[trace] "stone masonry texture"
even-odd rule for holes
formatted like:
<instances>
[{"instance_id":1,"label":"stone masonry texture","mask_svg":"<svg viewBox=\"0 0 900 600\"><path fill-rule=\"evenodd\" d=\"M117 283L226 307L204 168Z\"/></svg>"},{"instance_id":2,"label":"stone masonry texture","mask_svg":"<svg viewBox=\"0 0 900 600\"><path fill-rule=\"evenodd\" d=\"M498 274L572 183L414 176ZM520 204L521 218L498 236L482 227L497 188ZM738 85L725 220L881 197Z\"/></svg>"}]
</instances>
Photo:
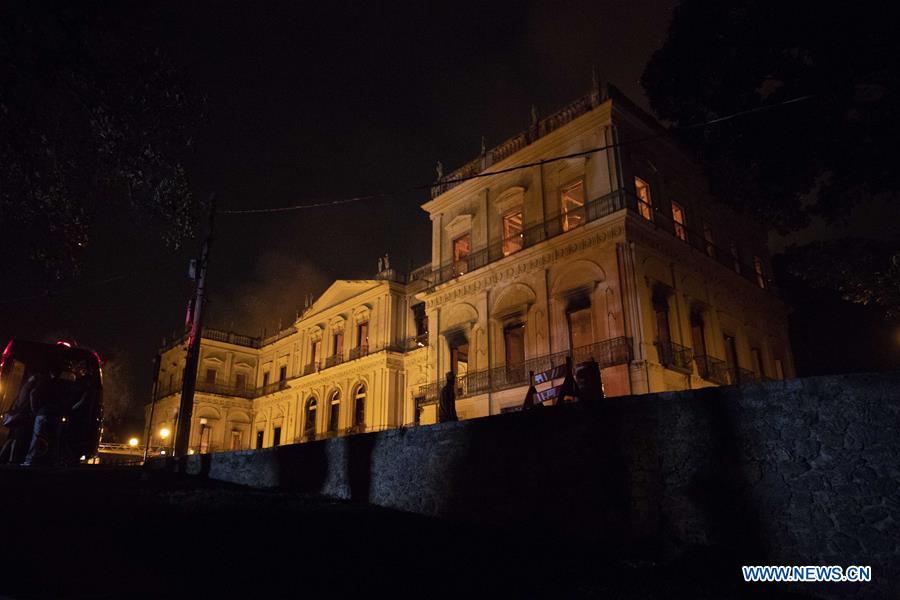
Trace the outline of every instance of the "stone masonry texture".
<instances>
[{"instance_id":1,"label":"stone masonry texture","mask_svg":"<svg viewBox=\"0 0 900 600\"><path fill-rule=\"evenodd\" d=\"M420 514L559 534L595 543L613 556L672 557L693 547L718 547L742 564L829 565L872 565L872 584L795 584L795 590L830 598L900 598L900 373L818 377L591 401L451 423L394 430L260 450L188 456L178 462L157 460L153 465L260 488L281 488L361 501Z\"/></svg>"}]
</instances>

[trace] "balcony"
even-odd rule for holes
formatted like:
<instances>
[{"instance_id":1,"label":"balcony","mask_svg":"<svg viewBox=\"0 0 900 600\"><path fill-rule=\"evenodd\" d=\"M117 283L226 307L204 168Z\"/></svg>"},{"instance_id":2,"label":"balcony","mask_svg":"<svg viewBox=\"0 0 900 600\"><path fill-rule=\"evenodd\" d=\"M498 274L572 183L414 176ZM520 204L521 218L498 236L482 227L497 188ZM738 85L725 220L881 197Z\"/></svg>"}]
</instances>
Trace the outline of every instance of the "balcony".
<instances>
[{"instance_id":1,"label":"balcony","mask_svg":"<svg viewBox=\"0 0 900 600\"><path fill-rule=\"evenodd\" d=\"M416 336L408 337L405 343L405 351L408 352L416 350L420 348L424 348L428 346L429 338L428 333L426 332Z\"/></svg>"},{"instance_id":2,"label":"balcony","mask_svg":"<svg viewBox=\"0 0 900 600\"><path fill-rule=\"evenodd\" d=\"M440 178L431 188L431 197L434 198L465 181L465 179L476 175L493 165L507 158L532 143L565 125L594 108L600 101L599 91L577 99L556 112L535 122L526 130L506 140L497 146L485 151L481 156L467 163L461 167Z\"/></svg>"},{"instance_id":3,"label":"balcony","mask_svg":"<svg viewBox=\"0 0 900 600\"><path fill-rule=\"evenodd\" d=\"M318 372L320 365L319 361L314 361L304 366L302 373L304 376L312 374Z\"/></svg>"},{"instance_id":4,"label":"balcony","mask_svg":"<svg viewBox=\"0 0 900 600\"><path fill-rule=\"evenodd\" d=\"M658 351L660 363L667 368L688 372L692 371L692 367L691 363L692 357L692 353L691 349L676 343L669 341L657 341L655 344Z\"/></svg>"},{"instance_id":5,"label":"balcony","mask_svg":"<svg viewBox=\"0 0 900 600\"><path fill-rule=\"evenodd\" d=\"M344 361L343 354L336 354L326 358L324 368L329 368L343 363Z\"/></svg>"},{"instance_id":6,"label":"balcony","mask_svg":"<svg viewBox=\"0 0 900 600\"><path fill-rule=\"evenodd\" d=\"M577 348L570 352L562 352L531 358L517 365L504 365L479 371L473 371L457 376L457 399L528 385L529 372L539 373L566 363L567 358L571 355L573 364L577 365L592 359L596 361L602 369L631 362L631 338L617 337ZM417 397L424 398L420 405L428 404L436 402L441 390L445 384L445 380L420 386Z\"/></svg>"},{"instance_id":7,"label":"balcony","mask_svg":"<svg viewBox=\"0 0 900 600\"><path fill-rule=\"evenodd\" d=\"M256 393L260 388L213 383L214 382L198 381L195 388L197 392L211 393L217 395L239 397L250 399L257 397Z\"/></svg>"},{"instance_id":8,"label":"balcony","mask_svg":"<svg viewBox=\"0 0 900 600\"><path fill-rule=\"evenodd\" d=\"M700 377L708 381L722 385L727 385L729 381L728 365L725 361L708 356L694 356L694 362L696 363Z\"/></svg>"},{"instance_id":9,"label":"balcony","mask_svg":"<svg viewBox=\"0 0 900 600\"><path fill-rule=\"evenodd\" d=\"M729 377L729 383L737 385L759 381L759 377L753 371L735 366L727 369L728 379Z\"/></svg>"},{"instance_id":10,"label":"balcony","mask_svg":"<svg viewBox=\"0 0 900 600\"><path fill-rule=\"evenodd\" d=\"M349 355L349 360L354 360L365 356L369 354L369 349L368 345L362 345L351 349Z\"/></svg>"},{"instance_id":11,"label":"balcony","mask_svg":"<svg viewBox=\"0 0 900 600\"><path fill-rule=\"evenodd\" d=\"M236 397L248 399L253 399L282 390L287 389L287 381L283 380L258 387L253 387L229 385L203 381L197 381L195 388L196 392L232 397ZM182 385L180 381L170 386L158 387L156 397L157 400L175 394L180 395L182 392Z\"/></svg>"},{"instance_id":12,"label":"balcony","mask_svg":"<svg viewBox=\"0 0 900 600\"><path fill-rule=\"evenodd\" d=\"M577 210L551 216L527 227L512 240L499 240L482 249L447 264L432 272L430 279L431 285L443 283L502 259L515 253L577 228L588 222L596 220L626 208L629 202L629 196L622 191L616 191L588 202ZM518 249L510 253L510 247Z\"/></svg>"}]
</instances>

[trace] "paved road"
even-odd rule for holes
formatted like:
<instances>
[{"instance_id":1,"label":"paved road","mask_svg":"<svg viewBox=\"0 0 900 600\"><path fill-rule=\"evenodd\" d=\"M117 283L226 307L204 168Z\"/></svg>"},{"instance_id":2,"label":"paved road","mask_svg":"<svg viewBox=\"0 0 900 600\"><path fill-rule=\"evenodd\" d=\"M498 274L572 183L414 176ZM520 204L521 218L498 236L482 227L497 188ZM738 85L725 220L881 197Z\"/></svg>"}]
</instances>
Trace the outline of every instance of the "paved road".
<instances>
[{"instance_id":1,"label":"paved road","mask_svg":"<svg viewBox=\"0 0 900 600\"><path fill-rule=\"evenodd\" d=\"M367 506L291 493L254 491L204 480L131 468L86 467L68 471L0 468L0 523L4 541L0 546L0 596L15 598L155 598L308 597L312 595L427 598L468 596L574 598L720 598L771 597L774 590L744 585L736 580L737 572L716 552L699 549L676 564L660 565L609 560L592 549L555 540L535 540L526 532L495 531Z\"/></svg>"}]
</instances>

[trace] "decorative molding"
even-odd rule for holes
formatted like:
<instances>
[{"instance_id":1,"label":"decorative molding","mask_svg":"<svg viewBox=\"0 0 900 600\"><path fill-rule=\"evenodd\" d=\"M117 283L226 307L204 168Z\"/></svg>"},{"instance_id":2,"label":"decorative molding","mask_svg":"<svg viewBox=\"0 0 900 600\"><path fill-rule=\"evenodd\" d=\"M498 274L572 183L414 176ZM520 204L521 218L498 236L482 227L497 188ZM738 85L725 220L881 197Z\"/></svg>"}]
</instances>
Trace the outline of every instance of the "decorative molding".
<instances>
[{"instance_id":1,"label":"decorative molding","mask_svg":"<svg viewBox=\"0 0 900 600\"><path fill-rule=\"evenodd\" d=\"M527 190L522 186L512 186L504 191L495 198L493 203L500 214L504 214L516 207L521 207L524 203L524 197Z\"/></svg>"},{"instance_id":2,"label":"decorative molding","mask_svg":"<svg viewBox=\"0 0 900 600\"><path fill-rule=\"evenodd\" d=\"M459 214L444 226L444 230L449 233L454 232L460 232L471 229L471 225L473 220L473 214Z\"/></svg>"}]
</instances>

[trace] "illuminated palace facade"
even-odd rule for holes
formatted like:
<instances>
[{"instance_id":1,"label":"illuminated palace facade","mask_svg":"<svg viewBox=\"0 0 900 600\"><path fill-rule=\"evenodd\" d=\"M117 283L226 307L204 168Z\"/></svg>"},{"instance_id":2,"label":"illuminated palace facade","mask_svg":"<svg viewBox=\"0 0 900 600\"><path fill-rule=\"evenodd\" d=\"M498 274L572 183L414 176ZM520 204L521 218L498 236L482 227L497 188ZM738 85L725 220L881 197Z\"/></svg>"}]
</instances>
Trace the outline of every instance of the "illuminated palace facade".
<instances>
[{"instance_id":1,"label":"illuminated palace facade","mask_svg":"<svg viewBox=\"0 0 900 600\"><path fill-rule=\"evenodd\" d=\"M458 374L457 411L461 419L493 415L522 406L531 371L541 372L572 357L575 364L593 357L600 365L606 397L791 377L794 373L787 333L787 309L774 292L764 230L712 200L699 167L662 134L659 126L612 87L595 85L592 93L543 120L534 115L530 128L451 173L440 174L429 201L422 206L432 220L432 262L408 274L385 267L370 280L337 280L287 329L265 340L207 329L203 335L190 443L194 452L266 447L352 433L436 422L436 399L447 370ZM152 445L167 445L158 432L175 427L185 355L184 338L162 347L152 423Z\"/></svg>"}]
</instances>

